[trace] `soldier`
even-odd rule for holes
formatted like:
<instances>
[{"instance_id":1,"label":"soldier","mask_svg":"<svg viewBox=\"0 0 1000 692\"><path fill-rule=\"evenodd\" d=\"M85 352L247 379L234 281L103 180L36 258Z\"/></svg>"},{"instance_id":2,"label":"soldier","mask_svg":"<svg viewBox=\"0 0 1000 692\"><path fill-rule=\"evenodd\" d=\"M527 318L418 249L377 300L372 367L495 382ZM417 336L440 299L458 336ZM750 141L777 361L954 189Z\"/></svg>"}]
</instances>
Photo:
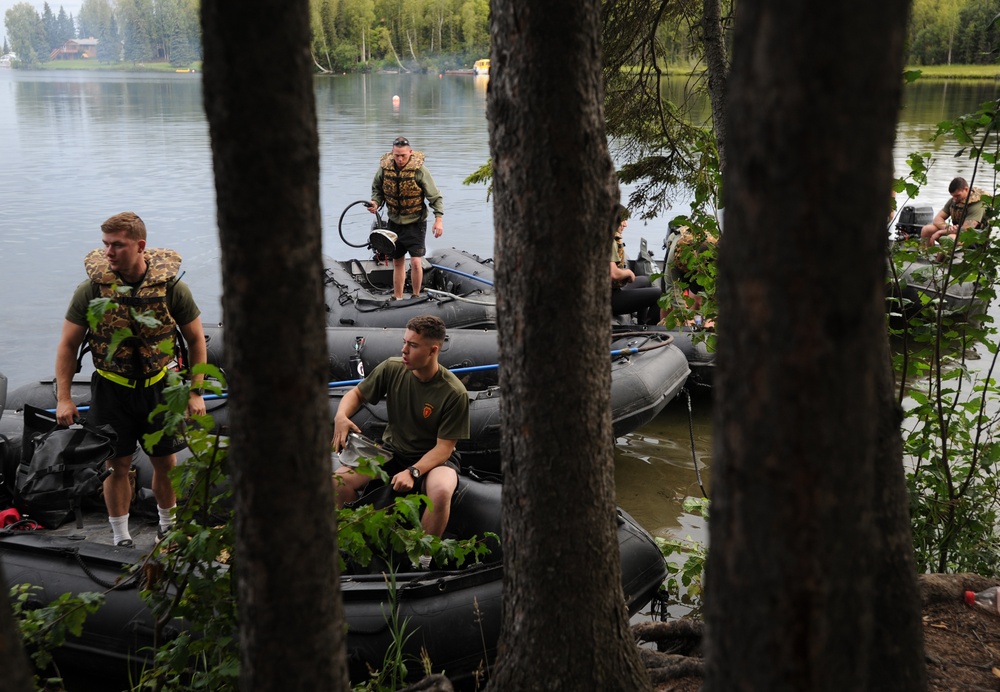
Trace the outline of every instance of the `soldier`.
<instances>
[{"instance_id":1,"label":"soldier","mask_svg":"<svg viewBox=\"0 0 1000 692\"><path fill-rule=\"evenodd\" d=\"M372 184L372 199L368 209L373 215L384 202L388 210L388 228L397 234L396 246L393 256L393 297L398 300L403 298L405 279L405 257L408 252L411 258L410 277L413 297L419 296L422 286L423 269L422 259L426 252L425 241L426 233L427 203L432 208L435 217L433 232L435 239L443 235L443 199L429 171L423 166L424 153L412 151L409 141L402 136L394 139L392 151L383 155Z\"/></svg>"},{"instance_id":2,"label":"soldier","mask_svg":"<svg viewBox=\"0 0 1000 692\"><path fill-rule=\"evenodd\" d=\"M84 260L88 278L77 287L66 314L56 360L57 401L56 416L59 425L71 425L79 413L71 397L71 383L77 368L77 353L85 339L89 343L96 371L92 377L89 422L97 425L110 424L118 436L114 457L107 463L112 472L104 482L104 494L115 545L129 547L134 546L128 525L131 488L128 475L136 445L142 443L153 464L152 490L159 510L158 540L169 530L177 500L168 475L176 463L176 454L185 444L180 434L163 438L155 445L147 449L142 436L163 429L162 416L149 420L150 413L160 404L171 353L160 348L162 341L173 341L178 327L188 346L189 367L207 361L207 351L198 308L187 285L177 278L181 255L169 249L146 249L146 229L143 220L131 212L124 212L107 219L101 226L104 249L93 250ZM192 375L187 415L205 415L205 404L199 389L203 375ZM90 302L99 297L111 298L112 304L94 329L89 329L87 315ZM130 329L131 336L116 343L116 331ZM155 319L135 319L142 314Z\"/></svg>"}]
</instances>

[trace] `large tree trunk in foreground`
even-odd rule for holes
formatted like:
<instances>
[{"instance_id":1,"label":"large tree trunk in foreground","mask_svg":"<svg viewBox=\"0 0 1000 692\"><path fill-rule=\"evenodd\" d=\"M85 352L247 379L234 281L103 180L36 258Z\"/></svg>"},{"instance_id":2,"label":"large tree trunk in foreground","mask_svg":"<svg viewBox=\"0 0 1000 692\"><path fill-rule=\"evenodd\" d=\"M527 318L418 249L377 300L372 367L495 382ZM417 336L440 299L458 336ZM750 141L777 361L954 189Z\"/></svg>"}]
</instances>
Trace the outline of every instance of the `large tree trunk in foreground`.
<instances>
[{"instance_id":1,"label":"large tree trunk in foreground","mask_svg":"<svg viewBox=\"0 0 1000 692\"><path fill-rule=\"evenodd\" d=\"M650 686L629 633L620 582L620 563L616 538L610 398L608 257L618 194L603 125L599 1L494 0L491 9L492 63L488 102L494 182L500 365L505 389L502 406L502 434L505 573L503 623L499 656L489 687L498 690L639 690ZM553 348L570 337L571 348Z\"/></svg>"},{"instance_id":2,"label":"large tree trunk in foreground","mask_svg":"<svg viewBox=\"0 0 1000 692\"><path fill-rule=\"evenodd\" d=\"M0 590L0 669L4 670L0 678L0 692L30 692L34 690L33 670L25 653L17 627L12 615L7 588ZM0 563L0 584L6 584L3 574L3 567Z\"/></svg>"},{"instance_id":3,"label":"large tree trunk in foreground","mask_svg":"<svg viewBox=\"0 0 1000 692\"><path fill-rule=\"evenodd\" d=\"M815 4L788 0L748 0L739 4L729 100L726 234L720 248L718 287L720 317L710 549L706 576L707 690L764 689L841 690L925 688L920 618L901 461L900 410L892 403L884 308L885 220L890 198L894 130L901 97L902 43L908 5L904 0Z\"/></svg>"},{"instance_id":4,"label":"large tree trunk in foreground","mask_svg":"<svg viewBox=\"0 0 1000 692\"><path fill-rule=\"evenodd\" d=\"M329 465L330 421L325 383L326 352L322 288L321 231L318 188L319 161L310 52L307 0L245 0L234 12L230 2L203 0L205 106L211 131L223 265L224 309L230 360L231 453L237 517L237 561L242 690L346 690L345 632L338 590L336 542ZM267 45L268 51L247 49Z\"/></svg>"}]
</instances>

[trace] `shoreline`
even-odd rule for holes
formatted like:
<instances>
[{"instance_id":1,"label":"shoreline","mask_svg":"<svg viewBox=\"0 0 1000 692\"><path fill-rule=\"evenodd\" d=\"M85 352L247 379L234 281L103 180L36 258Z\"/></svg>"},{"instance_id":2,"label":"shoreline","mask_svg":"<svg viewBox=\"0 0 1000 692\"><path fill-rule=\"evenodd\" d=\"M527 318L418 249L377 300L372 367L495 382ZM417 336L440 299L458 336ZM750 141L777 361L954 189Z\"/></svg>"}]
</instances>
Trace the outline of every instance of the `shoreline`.
<instances>
[{"instance_id":1,"label":"shoreline","mask_svg":"<svg viewBox=\"0 0 1000 692\"><path fill-rule=\"evenodd\" d=\"M28 69L32 71L55 71L59 70L76 71L152 73L163 74L182 73L197 74L202 72L202 62L198 61L180 69L168 63L143 63L135 64L115 63L98 63L88 60L67 60L40 63ZM1000 81L1000 63L990 65L948 65L906 66L905 72L920 71L919 81L966 80L985 80ZM689 76L703 72L703 70L693 70L688 67L670 66L663 71L669 76ZM457 69L441 69L440 73L459 73ZM378 71L374 69L367 72Z\"/></svg>"}]
</instances>

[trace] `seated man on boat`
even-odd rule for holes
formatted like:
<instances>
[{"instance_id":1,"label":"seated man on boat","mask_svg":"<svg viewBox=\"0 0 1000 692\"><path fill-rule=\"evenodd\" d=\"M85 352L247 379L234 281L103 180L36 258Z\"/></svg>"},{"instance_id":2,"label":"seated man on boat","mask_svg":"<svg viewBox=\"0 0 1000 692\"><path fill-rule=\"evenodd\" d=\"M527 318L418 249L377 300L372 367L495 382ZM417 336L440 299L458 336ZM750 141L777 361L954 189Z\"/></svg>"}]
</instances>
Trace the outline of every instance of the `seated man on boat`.
<instances>
[{"instance_id":1,"label":"seated man on boat","mask_svg":"<svg viewBox=\"0 0 1000 692\"><path fill-rule=\"evenodd\" d=\"M335 416L332 444L334 451L341 451L350 432L362 432L350 418L366 403L376 403L386 397L388 423L383 436L384 446L394 455L384 466L394 490L404 493L422 489L433 505L422 516L422 526L427 533L439 536L443 534L449 519L451 498L457 486L460 463L456 447L458 440L470 438L469 400L467 390L458 378L438 363L438 355L446 334L445 323L436 316L424 315L412 318L407 324L400 357L392 357L382 362L363 380L343 397ZM341 466L333 476L338 507L355 500L372 478Z\"/></svg>"},{"instance_id":2,"label":"seated man on boat","mask_svg":"<svg viewBox=\"0 0 1000 692\"><path fill-rule=\"evenodd\" d=\"M931 222L921 229L921 242L924 247L930 247L945 235L957 240L959 231L978 227L984 217L984 207L980 197L986 192L978 187L971 188L963 177L956 177L950 182L949 191L951 197Z\"/></svg>"},{"instance_id":3,"label":"seated man on boat","mask_svg":"<svg viewBox=\"0 0 1000 692\"><path fill-rule=\"evenodd\" d=\"M660 318L659 300L662 294L659 288L652 286L649 276L637 276L628 266L622 235L628 224L629 211L620 203L617 208L618 224L615 231L611 248L610 267L610 276L612 291L612 314L616 315L636 313L636 323L646 325L655 325Z\"/></svg>"}]
</instances>

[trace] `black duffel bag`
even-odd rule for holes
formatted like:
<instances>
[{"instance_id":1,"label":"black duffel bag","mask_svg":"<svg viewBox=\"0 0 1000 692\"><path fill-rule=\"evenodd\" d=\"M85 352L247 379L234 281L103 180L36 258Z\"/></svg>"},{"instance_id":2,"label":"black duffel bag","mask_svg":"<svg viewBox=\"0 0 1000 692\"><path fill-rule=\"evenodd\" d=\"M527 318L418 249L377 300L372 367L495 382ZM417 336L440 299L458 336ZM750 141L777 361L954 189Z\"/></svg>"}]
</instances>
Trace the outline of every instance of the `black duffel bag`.
<instances>
[{"instance_id":1,"label":"black duffel bag","mask_svg":"<svg viewBox=\"0 0 1000 692\"><path fill-rule=\"evenodd\" d=\"M109 472L105 463L114 453L117 437L110 425L92 426L85 422L69 427L55 425L54 416L44 410L25 405L25 435L22 460L17 470L14 492L14 505L20 511L49 529L58 528L75 514L78 528L83 528L81 506L84 497L96 496ZM46 420L51 427L47 430L34 432L28 438L29 416L37 424Z\"/></svg>"}]
</instances>

